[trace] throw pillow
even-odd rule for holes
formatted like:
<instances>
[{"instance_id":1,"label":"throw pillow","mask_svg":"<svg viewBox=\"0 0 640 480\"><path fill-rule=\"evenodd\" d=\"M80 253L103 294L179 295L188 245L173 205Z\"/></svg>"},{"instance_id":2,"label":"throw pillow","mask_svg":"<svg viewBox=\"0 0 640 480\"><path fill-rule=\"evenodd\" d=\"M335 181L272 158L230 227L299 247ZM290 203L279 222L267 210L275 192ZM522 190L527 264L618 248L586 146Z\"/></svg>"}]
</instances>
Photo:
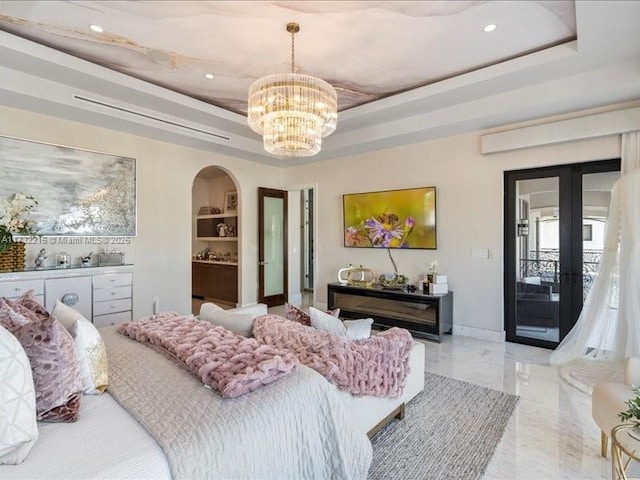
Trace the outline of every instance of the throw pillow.
<instances>
[{"instance_id":1,"label":"throw pillow","mask_svg":"<svg viewBox=\"0 0 640 480\"><path fill-rule=\"evenodd\" d=\"M247 337L252 337L254 319L267 313L267 306L263 304L226 310L212 303L205 303L201 306L200 315L200 319L222 327L235 333Z\"/></svg>"},{"instance_id":2,"label":"throw pillow","mask_svg":"<svg viewBox=\"0 0 640 480\"><path fill-rule=\"evenodd\" d=\"M311 326L311 319L310 315L294 305L285 302L285 313L284 317L289 320L294 321L303 325L307 326ZM340 312L340 308L335 308L337 309L327 311L326 313L335 316L333 317L338 317Z\"/></svg>"},{"instance_id":3,"label":"throw pillow","mask_svg":"<svg viewBox=\"0 0 640 480\"><path fill-rule=\"evenodd\" d=\"M313 307L309 307L309 312L311 320L311 324L314 328L327 331L339 335L346 336L346 328L340 319L330 314L324 312Z\"/></svg>"},{"instance_id":4,"label":"throw pillow","mask_svg":"<svg viewBox=\"0 0 640 480\"><path fill-rule=\"evenodd\" d=\"M370 338L371 334L371 330L373 322L373 318L364 318L366 319L348 320L344 320L343 323L346 329L346 336L351 340L364 340Z\"/></svg>"},{"instance_id":5,"label":"throw pillow","mask_svg":"<svg viewBox=\"0 0 640 480\"><path fill-rule=\"evenodd\" d=\"M84 393L90 395L97 395L103 393L108 385L108 371L106 346L97 328L79 312L57 300L51 315L63 324L74 340L74 347L78 361L79 371Z\"/></svg>"},{"instance_id":6,"label":"throw pillow","mask_svg":"<svg viewBox=\"0 0 640 480\"><path fill-rule=\"evenodd\" d=\"M31 311L39 317L41 318L48 317L49 314L45 307L37 300L34 289L31 289L26 292L19 298L14 301Z\"/></svg>"},{"instance_id":7,"label":"throw pillow","mask_svg":"<svg viewBox=\"0 0 640 480\"><path fill-rule=\"evenodd\" d=\"M72 422L77 420L79 411L82 386L72 337L65 329L63 325L52 316L26 324L11 331L21 344L25 351L30 361L36 395L36 409L37 419L52 422Z\"/></svg>"},{"instance_id":8,"label":"throw pillow","mask_svg":"<svg viewBox=\"0 0 640 480\"><path fill-rule=\"evenodd\" d=\"M25 308L14 303L15 309L9 304L9 300L4 298L0 298L0 325L10 330L13 328L19 327L28 323L33 320L37 320L34 314Z\"/></svg>"},{"instance_id":9,"label":"throw pillow","mask_svg":"<svg viewBox=\"0 0 640 480\"><path fill-rule=\"evenodd\" d=\"M306 326L311 326L311 316L299 308L289 303L285 303L285 312L284 317L289 320L299 323Z\"/></svg>"},{"instance_id":10,"label":"throw pillow","mask_svg":"<svg viewBox=\"0 0 640 480\"><path fill-rule=\"evenodd\" d=\"M38 431L36 417L36 399L30 363L23 348L14 336L2 327L0 327L0 464L19 464L25 459L38 437Z\"/></svg>"}]
</instances>

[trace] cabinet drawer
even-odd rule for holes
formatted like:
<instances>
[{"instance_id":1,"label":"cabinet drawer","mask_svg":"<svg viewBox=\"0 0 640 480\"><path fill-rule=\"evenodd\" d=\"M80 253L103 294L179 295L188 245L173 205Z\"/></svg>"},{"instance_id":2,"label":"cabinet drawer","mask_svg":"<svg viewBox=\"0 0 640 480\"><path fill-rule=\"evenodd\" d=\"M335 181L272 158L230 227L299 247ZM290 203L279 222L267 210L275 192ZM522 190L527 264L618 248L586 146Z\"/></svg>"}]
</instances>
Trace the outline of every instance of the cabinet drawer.
<instances>
[{"instance_id":1,"label":"cabinet drawer","mask_svg":"<svg viewBox=\"0 0 640 480\"><path fill-rule=\"evenodd\" d=\"M18 281L4 282L0 283L0 297L14 298L19 297L32 288L36 296L40 295L44 295L44 280L25 280L23 281Z\"/></svg>"},{"instance_id":2,"label":"cabinet drawer","mask_svg":"<svg viewBox=\"0 0 640 480\"><path fill-rule=\"evenodd\" d=\"M96 289L108 288L127 285L132 285L132 273L118 273L120 274L115 274L97 275L93 277L93 288Z\"/></svg>"},{"instance_id":3,"label":"cabinet drawer","mask_svg":"<svg viewBox=\"0 0 640 480\"><path fill-rule=\"evenodd\" d=\"M130 298L132 293L132 288L130 284L126 286L122 286L110 288L94 289L93 296L94 303L95 302L114 300L128 298Z\"/></svg>"},{"instance_id":4,"label":"cabinet drawer","mask_svg":"<svg viewBox=\"0 0 640 480\"><path fill-rule=\"evenodd\" d=\"M131 321L132 316L130 311L124 311L126 312L112 313L114 314L101 315L94 317L93 322L96 328L100 328L121 323L127 321Z\"/></svg>"},{"instance_id":5,"label":"cabinet drawer","mask_svg":"<svg viewBox=\"0 0 640 480\"><path fill-rule=\"evenodd\" d=\"M125 299L111 301L99 302L94 302L93 306L94 316L126 311L132 309L132 303L130 298Z\"/></svg>"},{"instance_id":6,"label":"cabinet drawer","mask_svg":"<svg viewBox=\"0 0 640 480\"><path fill-rule=\"evenodd\" d=\"M61 278L45 279L46 301L46 309L50 312L54 309L56 299L61 301L82 314L86 319L92 319L92 302L91 277L85 277Z\"/></svg>"}]
</instances>

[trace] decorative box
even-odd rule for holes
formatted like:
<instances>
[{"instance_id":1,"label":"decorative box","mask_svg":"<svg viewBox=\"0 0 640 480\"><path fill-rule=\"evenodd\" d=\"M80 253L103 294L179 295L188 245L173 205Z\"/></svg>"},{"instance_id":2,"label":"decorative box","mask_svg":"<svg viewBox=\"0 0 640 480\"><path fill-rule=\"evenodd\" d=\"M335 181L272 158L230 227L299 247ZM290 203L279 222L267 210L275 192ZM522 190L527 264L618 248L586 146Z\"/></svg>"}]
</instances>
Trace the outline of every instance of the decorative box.
<instances>
[{"instance_id":1,"label":"decorative box","mask_svg":"<svg viewBox=\"0 0 640 480\"><path fill-rule=\"evenodd\" d=\"M124 265L124 253L100 253L98 257L98 266L109 266Z\"/></svg>"}]
</instances>

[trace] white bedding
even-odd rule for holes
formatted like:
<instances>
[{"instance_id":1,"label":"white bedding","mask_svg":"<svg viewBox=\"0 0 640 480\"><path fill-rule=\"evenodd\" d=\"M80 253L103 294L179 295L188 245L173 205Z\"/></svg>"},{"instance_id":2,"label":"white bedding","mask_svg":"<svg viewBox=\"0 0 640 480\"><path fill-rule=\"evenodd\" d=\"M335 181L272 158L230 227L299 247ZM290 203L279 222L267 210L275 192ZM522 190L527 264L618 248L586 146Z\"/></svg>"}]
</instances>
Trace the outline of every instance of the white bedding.
<instances>
[{"instance_id":1,"label":"white bedding","mask_svg":"<svg viewBox=\"0 0 640 480\"><path fill-rule=\"evenodd\" d=\"M234 399L223 399L215 392L205 388L197 378L150 348L115 333L113 329L102 329L109 353L111 395L83 396L79 422L72 424L39 424L40 437L23 464L16 466L0 466L0 478L13 480L70 479L189 479L238 479L353 480L366 478L372 454L370 441L353 424L343 403L339 401L334 387L313 370L300 365L290 375L250 393ZM121 405L130 409L130 414Z\"/></svg>"},{"instance_id":2,"label":"white bedding","mask_svg":"<svg viewBox=\"0 0 640 480\"><path fill-rule=\"evenodd\" d=\"M83 396L81 407L81 419L75 423L39 423L39 438L25 461L19 465L0 465L0 477L4 480L39 480L43 479L80 480L152 479L157 480L171 479L169 466L162 450L152 437L107 393L100 396Z\"/></svg>"}]
</instances>

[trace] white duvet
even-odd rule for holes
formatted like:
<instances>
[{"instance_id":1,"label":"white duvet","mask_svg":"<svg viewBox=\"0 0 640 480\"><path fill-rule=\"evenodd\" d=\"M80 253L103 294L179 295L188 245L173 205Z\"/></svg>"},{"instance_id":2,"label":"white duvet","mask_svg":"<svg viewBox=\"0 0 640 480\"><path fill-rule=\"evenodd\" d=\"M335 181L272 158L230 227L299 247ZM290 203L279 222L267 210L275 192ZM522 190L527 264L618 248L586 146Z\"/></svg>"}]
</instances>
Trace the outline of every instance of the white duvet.
<instances>
[{"instance_id":1,"label":"white duvet","mask_svg":"<svg viewBox=\"0 0 640 480\"><path fill-rule=\"evenodd\" d=\"M82 428L91 422L83 403L80 421L74 425L56 425L56 454L38 450L38 442L46 442L49 435L45 425L41 430L41 437L24 463L11 471L0 466L0 478L85 478L262 479L294 480L365 479L371 460L371 444L363 433L358 433L332 386L316 372L303 366L297 367L291 375L236 399L223 399L215 392L204 387L196 377L150 348L107 329L102 331L108 348L110 384L109 392L128 412L115 405L116 415L111 407L101 414L100 420L119 430L121 435L111 435L103 448L91 448L92 438L106 439L94 421L91 433ZM108 396L83 398L90 407L93 402L112 402ZM60 434L67 427L76 427L73 434L63 440ZM135 431L135 447L128 441ZM130 413L144 428L131 420ZM70 448L73 454L64 460ZM57 467L51 470L52 461Z\"/></svg>"}]
</instances>

